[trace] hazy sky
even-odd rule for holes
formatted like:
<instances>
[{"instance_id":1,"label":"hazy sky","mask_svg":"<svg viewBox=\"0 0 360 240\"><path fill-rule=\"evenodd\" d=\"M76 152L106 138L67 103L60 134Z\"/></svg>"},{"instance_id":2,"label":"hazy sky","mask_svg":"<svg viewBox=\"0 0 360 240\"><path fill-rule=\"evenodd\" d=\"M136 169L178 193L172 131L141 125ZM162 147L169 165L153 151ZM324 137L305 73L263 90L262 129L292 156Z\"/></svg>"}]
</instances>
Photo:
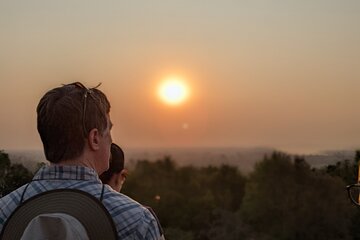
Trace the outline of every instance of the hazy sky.
<instances>
[{"instance_id":1,"label":"hazy sky","mask_svg":"<svg viewBox=\"0 0 360 240\"><path fill-rule=\"evenodd\" d=\"M111 116L114 123L113 133L114 141L126 147L235 147L266 146L292 152L318 151L329 149L352 149L360 146L360 108L358 104L360 97L360 1L354 0L335 1L331 0L300 1L212 0L93 1L87 0L56 1L42 0L26 1L0 0L0 149L24 149L41 148L41 143L37 133L35 109L41 96L51 88L74 81L81 81L88 86L94 86L102 82L101 88L108 96L112 104ZM170 107L158 100L156 93L159 82L168 75L177 75L183 77L191 89L191 96L185 103L176 107Z\"/></svg>"}]
</instances>

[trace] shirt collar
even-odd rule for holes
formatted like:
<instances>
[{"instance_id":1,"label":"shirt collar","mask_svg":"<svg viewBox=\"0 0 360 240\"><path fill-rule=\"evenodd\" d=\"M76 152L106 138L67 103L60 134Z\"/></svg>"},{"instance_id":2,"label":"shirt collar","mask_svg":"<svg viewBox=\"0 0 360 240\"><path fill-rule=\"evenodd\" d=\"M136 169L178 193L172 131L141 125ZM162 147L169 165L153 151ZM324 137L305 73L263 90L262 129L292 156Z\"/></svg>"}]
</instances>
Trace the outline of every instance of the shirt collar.
<instances>
[{"instance_id":1,"label":"shirt collar","mask_svg":"<svg viewBox=\"0 0 360 240\"><path fill-rule=\"evenodd\" d=\"M87 167L81 166L66 166L53 165L51 166L45 166L40 169L35 175L33 179L34 180L57 180L55 179L64 180L91 180L100 181L100 180L95 170Z\"/></svg>"}]
</instances>

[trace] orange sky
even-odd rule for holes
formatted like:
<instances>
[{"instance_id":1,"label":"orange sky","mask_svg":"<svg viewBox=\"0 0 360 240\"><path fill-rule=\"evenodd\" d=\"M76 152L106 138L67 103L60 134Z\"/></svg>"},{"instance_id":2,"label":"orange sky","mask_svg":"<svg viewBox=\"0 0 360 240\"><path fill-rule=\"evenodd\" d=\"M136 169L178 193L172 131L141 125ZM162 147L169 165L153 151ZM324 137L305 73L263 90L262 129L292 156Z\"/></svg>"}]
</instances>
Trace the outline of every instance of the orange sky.
<instances>
[{"instance_id":1,"label":"orange sky","mask_svg":"<svg viewBox=\"0 0 360 240\"><path fill-rule=\"evenodd\" d=\"M354 1L235 1L189 1L54 1L14 1L6 0L0 2L0 149L24 149L41 148L41 143L36 131L35 108L41 96L49 89L73 81L82 81L90 87L102 82L101 88L108 96L113 105L111 115L115 125L113 130L114 140L125 147L201 147L222 146L241 147L265 146L298 153L334 149L353 149L360 146L360 111L357 107L358 93L360 86L360 1ZM184 77L191 88L191 97L182 106L170 107L160 102L156 95L158 83L166 76L175 74Z\"/></svg>"}]
</instances>

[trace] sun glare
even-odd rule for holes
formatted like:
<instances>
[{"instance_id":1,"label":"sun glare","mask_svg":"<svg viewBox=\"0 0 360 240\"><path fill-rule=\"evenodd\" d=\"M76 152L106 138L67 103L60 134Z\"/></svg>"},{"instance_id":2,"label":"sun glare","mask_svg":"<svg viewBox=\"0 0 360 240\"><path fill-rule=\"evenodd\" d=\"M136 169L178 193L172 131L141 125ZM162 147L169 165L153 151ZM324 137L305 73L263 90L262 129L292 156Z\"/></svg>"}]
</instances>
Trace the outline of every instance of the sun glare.
<instances>
[{"instance_id":1,"label":"sun glare","mask_svg":"<svg viewBox=\"0 0 360 240\"><path fill-rule=\"evenodd\" d=\"M184 102L188 97L189 93L189 89L184 82L184 81L178 78L168 78L159 86L158 93L159 96L162 101L170 105L178 105Z\"/></svg>"}]
</instances>

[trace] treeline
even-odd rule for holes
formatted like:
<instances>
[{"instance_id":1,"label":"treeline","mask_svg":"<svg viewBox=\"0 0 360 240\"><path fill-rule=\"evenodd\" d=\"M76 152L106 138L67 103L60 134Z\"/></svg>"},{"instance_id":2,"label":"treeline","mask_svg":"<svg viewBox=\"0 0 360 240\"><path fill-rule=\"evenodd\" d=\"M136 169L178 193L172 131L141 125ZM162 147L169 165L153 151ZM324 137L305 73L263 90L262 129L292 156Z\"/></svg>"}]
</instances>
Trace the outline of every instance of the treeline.
<instances>
[{"instance_id":1,"label":"treeline","mask_svg":"<svg viewBox=\"0 0 360 240\"><path fill-rule=\"evenodd\" d=\"M224 165L217 167L212 166L199 168L189 167L176 167L175 163L169 156L155 162L139 161L132 173L126 181L123 192L142 203L151 206L157 214L165 230L166 236L169 240L186 239L206 240L211 239L235 239L279 240L346 239L360 239L360 210L353 206L347 195L345 185L356 182L359 152L354 159L347 159L321 169L312 169L308 163L301 157L294 157L276 151L270 156L265 156L262 161L258 162L250 176L245 176L235 167Z\"/></svg>"},{"instance_id":2,"label":"treeline","mask_svg":"<svg viewBox=\"0 0 360 240\"><path fill-rule=\"evenodd\" d=\"M138 161L125 182L122 192L142 203L151 207L155 210L165 231L166 239L173 240L179 239L183 240L252 239L260 240L337 239L360 239L360 209L353 205L348 198L345 185L357 182L357 171L360 152L356 153L355 159L346 159L320 169L313 169L302 157L295 157L275 151L271 156L266 156L256 164L252 173L245 177L236 167L226 165L197 168L190 166L178 167L171 157L165 157L155 162L144 160ZM9 155L0 151L0 166L1 176L9 176L0 178L1 194L7 192L30 180L29 172L20 172L11 169L12 165L7 160ZM12 181L14 171L16 176L25 176Z\"/></svg>"},{"instance_id":3,"label":"treeline","mask_svg":"<svg viewBox=\"0 0 360 240\"><path fill-rule=\"evenodd\" d=\"M9 193L15 189L30 181L31 181L32 177L33 177L33 173L31 172L21 164L12 164L10 161L9 155L3 151L1 149L0 152L0 197L1 197Z\"/></svg>"}]
</instances>

